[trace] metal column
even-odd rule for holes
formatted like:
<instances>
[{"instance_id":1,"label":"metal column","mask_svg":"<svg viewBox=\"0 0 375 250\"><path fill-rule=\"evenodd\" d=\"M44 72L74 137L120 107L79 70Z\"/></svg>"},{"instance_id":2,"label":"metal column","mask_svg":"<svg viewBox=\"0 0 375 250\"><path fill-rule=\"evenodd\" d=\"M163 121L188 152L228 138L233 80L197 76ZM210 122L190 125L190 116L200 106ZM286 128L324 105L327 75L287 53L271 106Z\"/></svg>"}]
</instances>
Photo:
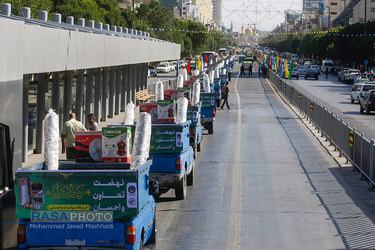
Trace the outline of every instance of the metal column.
<instances>
[{"instance_id":1,"label":"metal column","mask_svg":"<svg viewBox=\"0 0 375 250\"><path fill-rule=\"evenodd\" d=\"M106 121L107 119L108 113L107 113L108 95L108 68L104 67L106 68L103 68L103 73L102 90L102 121Z\"/></svg>"},{"instance_id":2,"label":"metal column","mask_svg":"<svg viewBox=\"0 0 375 250\"><path fill-rule=\"evenodd\" d=\"M63 114L64 112L64 118L63 122L69 120L69 115L72 111L72 71L67 71L65 72L64 91L64 109Z\"/></svg>"},{"instance_id":3,"label":"metal column","mask_svg":"<svg viewBox=\"0 0 375 250\"><path fill-rule=\"evenodd\" d=\"M129 66L126 66L126 77L125 82L126 80L126 95L127 103L130 103L132 100L132 91L131 87L132 75L131 65L127 65Z\"/></svg>"},{"instance_id":4,"label":"metal column","mask_svg":"<svg viewBox=\"0 0 375 250\"><path fill-rule=\"evenodd\" d=\"M44 131L43 127L45 114L45 104L46 82L46 75L45 73L41 73L36 77L38 77L37 96L37 118L36 139L36 151L35 153L39 154L43 153L44 141L43 139L44 135Z\"/></svg>"},{"instance_id":5,"label":"metal column","mask_svg":"<svg viewBox=\"0 0 375 250\"><path fill-rule=\"evenodd\" d=\"M116 82L115 99L115 115L119 115L120 113L121 89L121 75L122 77L121 71L122 67L120 66L118 67L116 67Z\"/></svg>"},{"instance_id":6,"label":"metal column","mask_svg":"<svg viewBox=\"0 0 375 250\"><path fill-rule=\"evenodd\" d=\"M131 99L136 106L136 93L137 89L136 85L137 87L136 81L137 83L137 65L132 65L132 77L131 86L132 94L131 92L132 97Z\"/></svg>"},{"instance_id":7,"label":"metal column","mask_svg":"<svg viewBox=\"0 0 375 250\"><path fill-rule=\"evenodd\" d=\"M90 69L88 71L87 69L86 86L86 96L85 103L86 101L85 108L85 117L83 118L85 126L88 126L88 122L87 118L86 118L88 114L92 113L93 94L93 71L94 70Z\"/></svg>"},{"instance_id":8,"label":"metal column","mask_svg":"<svg viewBox=\"0 0 375 250\"><path fill-rule=\"evenodd\" d=\"M109 111L108 116L109 118L113 118L114 116L114 108L115 90L115 82L116 80L115 67L110 67L110 75L109 92Z\"/></svg>"},{"instance_id":9,"label":"metal column","mask_svg":"<svg viewBox=\"0 0 375 250\"><path fill-rule=\"evenodd\" d=\"M142 83L142 89L140 90L144 90L147 89L148 75L148 64L146 63L144 64L143 79L144 79Z\"/></svg>"},{"instance_id":10,"label":"metal column","mask_svg":"<svg viewBox=\"0 0 375 250\"><path fill-rule=\"evenodd\" d=\"M94 109L94 113L96 116L96 121L99 125L100 124L101 114L102 93L101 90L102 90L101 85L101 68L97 68L95 72L95 96Z\"/></svg>"},{"instance_id":11,"label":"metal column","mask_svg":"<svg viewBox=\"0 0 375 250\"><path fill-rule=\"evenodd\" d=\"M23 126L22 145L23 145L22 152L22 162L26 162L27 161L28 143L28 121L29 117L28 110L28 106L29 100L28 102L29 88L29 75L24 75L23 80Z\"/></svg>"},{"instance_id":12,"label":"metal column","mask_svg":"<svg viewBox=\"0 0 375 250\"><path fill-rule=\"evenodd\" d=\"M121 86L121 112L125 112L126 107L127 93L127 83L126 78L128 78L128 70L127 72L128 66L122 66L122 79Z\"/></svg>"},{"instance_id":13,"label":"metal column","mask_svg":"<svg viewBox=\"0 0 375 250\"><path fill-rule=\"evenodd\" d=\"M78 121L82 121L83 113L83 94L84 74L84 70L78 70L77 72L76 91L76 101L75 108L76 118Z\"/></svg>"}]
</instances>

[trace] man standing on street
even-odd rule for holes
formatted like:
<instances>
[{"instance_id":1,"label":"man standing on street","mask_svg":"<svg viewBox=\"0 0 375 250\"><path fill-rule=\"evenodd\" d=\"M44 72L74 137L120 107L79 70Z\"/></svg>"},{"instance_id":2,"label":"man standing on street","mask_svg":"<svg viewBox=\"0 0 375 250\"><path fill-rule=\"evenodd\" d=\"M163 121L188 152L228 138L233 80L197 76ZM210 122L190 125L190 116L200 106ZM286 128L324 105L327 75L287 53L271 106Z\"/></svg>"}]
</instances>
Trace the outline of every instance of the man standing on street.
<instances>
[{"instance_id":1,"label":"man standing on street","mask_svg":"<svg viewBox=\"0 0 375 250\"><path fill-rule=\"evenodd\" d=\"M69 121L65 122L62 129L61 133L62 145L62 153L65 153L66 150L66 158L69 159L75 159L75 132L78 131L86 131L86 129L82 123L76 120L76 116L74 113L70 113L69 116Z\"/></svg>"},{"instance_id":2,"label":"man standing on street","mask_svg":"<svg viewBox=\"0 0 375 250\"><path fill-rule=\"evenodd\" d=\"M224 99L224 102L222 104L221 109L223 109L225 103L228 109L230 109L230 108L228 104L228 98L230 91L228 84L228 83L227 81L222 90L222 99Z\"/></svg>"},{"instance_id":3,"label":"man standing on street","mask_svg":"<svg viewBox=\"0 0 375 250\"><path fill-rule=\"evenodd\" d=\"M231 80L232 69L229 65L228 70L228 81L232 81Z\"/></svg>"},{"instance_id":4,"label":"man standing on street","mask_svg":"<svg viewBox=\"0 0 375 250\"><path fill-rule=\"evenodd\" d=\"M88 122L88 130L91 131L99 131L99 125L97 124L95 115L92 113L91 113L87 116Z\"/></svg>"},{"instance_id":5,"label":"man standing on street","mask_svg":"<svg viewBox=\"0 0 375 250\"><path fill-rule=\"evenodd\" d=\"M249 77L252 77L252 70L253 66L252 63L250 63L249 68Z\"/></svg>"}]
</instances>

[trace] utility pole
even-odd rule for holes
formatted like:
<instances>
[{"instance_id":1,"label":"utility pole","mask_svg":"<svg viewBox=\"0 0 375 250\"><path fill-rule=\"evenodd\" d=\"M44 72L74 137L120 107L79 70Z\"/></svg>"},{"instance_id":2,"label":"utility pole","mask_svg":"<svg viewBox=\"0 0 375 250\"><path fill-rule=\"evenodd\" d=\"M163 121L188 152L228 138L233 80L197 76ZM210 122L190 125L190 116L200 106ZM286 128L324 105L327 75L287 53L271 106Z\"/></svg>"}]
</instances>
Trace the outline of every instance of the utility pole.
<instances>
[{"instance_id":1,"label":"utility pole","mask_svg":"<svg viewBox=\"0 0 375 250\"><path fill-rule=\"evenodd\" d=\"M364 7L365 11L365 15L364 26L364 34L366 34L366 30L367 16L367 0L365 0L365 7L364 5L365 9Z\"/></svg>"},{"instance_id":2,"label":"utility pole","mask_svg":"<svg viewBox=\"0 0 375 250\"><path fill-rule=\"evenodd\" d=\"M134 12L135 10L135 0L132 0L132 8Z\"/></svg>"}]
</instances>

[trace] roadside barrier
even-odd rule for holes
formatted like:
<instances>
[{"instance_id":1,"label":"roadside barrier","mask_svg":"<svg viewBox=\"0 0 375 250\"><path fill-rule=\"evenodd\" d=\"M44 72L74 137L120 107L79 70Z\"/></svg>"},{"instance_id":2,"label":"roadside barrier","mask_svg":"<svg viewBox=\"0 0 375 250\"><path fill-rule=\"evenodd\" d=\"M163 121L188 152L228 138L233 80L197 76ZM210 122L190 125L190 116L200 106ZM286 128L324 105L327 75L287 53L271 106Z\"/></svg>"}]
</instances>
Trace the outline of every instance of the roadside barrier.
<instances>
[{"instance_id":1,"label":"roadside barrier","mask_svg":"<svg viewBox=\"0 0 375 250\"><path fill-rule=\"evenodd\" d=\"M275 88L281 94L292 104L299 109L302 115L314 125L322 136L323 137L332 144L339 153L339 157L344 157L353 164L354 168L359 171L368 182L368 189L373 191L375 186L374 165L374 140L369 140L361 133L351 126L340 117L306 93L304 91L292 86L286 81L270 70L268 70L268 78Z\"/></svg>"}]
</instances>

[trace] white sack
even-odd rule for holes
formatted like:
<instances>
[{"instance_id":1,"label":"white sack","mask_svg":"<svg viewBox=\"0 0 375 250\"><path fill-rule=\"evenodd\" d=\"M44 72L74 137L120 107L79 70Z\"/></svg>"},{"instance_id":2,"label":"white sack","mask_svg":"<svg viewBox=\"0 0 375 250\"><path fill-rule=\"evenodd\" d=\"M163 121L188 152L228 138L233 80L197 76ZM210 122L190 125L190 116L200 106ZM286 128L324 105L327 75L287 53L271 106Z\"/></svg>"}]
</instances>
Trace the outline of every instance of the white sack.
<instances>
[{"instance_id":1,"label":"white sack","mask_svg":"<svg viewBox=\"0 0 375 250\"><path fill-rule=\"evenodd\" d=\"M179 75L177 79L177 88L182 88L183 87L184 77L183 75Z\"/></svg>"},{"instance_id":2,"label":"white sack","mask_svg":"<svg viewBox=\"0 0 375 250\"><path fill-rule=\"evenodd\" d=\"M140 112L138 120L136 126L135 133L131 163L131 169L134 169L146 163L149 156L149 152L151 136L151 116L150 114L145 112Z\"/></svg>"},{"instance_id":3,"label":"white sack","mask_svg":"<svg viewBox=\"0 0 375 250\"><path fill-rule=\"evenodd\" d=\"M156 87L156 101L160 100L164 100L164 87L163 83L159 80L158 82L157 80Z\"/></svg>"},{"instance_id":4,"label":"white sack","mask_svg":"<svg viewBox=\"0 0 375 250\"><path fill-rule=\"evenodd\" d=\"M212 92L211 91L211 86L210 77L206 74L204 74L203 79L203 88L206 93Z\"/></svg>"},{"instance_id":5,"label":"white sack","mask_svg":"<svg viewBox=\"0 0 375 250\"><path fill-rule=\"evenodd\" d=\"M193 86L193 92L191 104L192 106L196 106L200 101L200 82L198 81L196 81Z\"/></svg>"},{"instance_id":6,"label":"white sack","mask_svg":"<svg viewBox=\"0 0 375 250\"><path fill-rule=\"evenodd\" d=\"M125 116L123 124L130 125L134 124L135 114L135 106L133 102L131 102L126 105Z\"/></svg>"},{"instance_id":7,"label":"white sack","mask_svg":"<svg viewBox=\"0 0 375 250\"><path fill-rule=\"evenodd\" d=\"M46 165L48 170L58 170L59 152L59 118L57 114L51 109L49 109L48 113L45 117L44 124L44 133L45 137L44 150L44 161Z\"/></svg>"},{"instance_id":8,"label":"white sack","mask_svg":"<svg viewBox=\"0 0 375 250\"><path fill-rule=\"evenodd\" d=\"M182 97L177 100L177 112L176 123L178 124L182 124L180 123L186 122L187 117L188 99L184 97Z\"/></svg>"}]
</instances>

